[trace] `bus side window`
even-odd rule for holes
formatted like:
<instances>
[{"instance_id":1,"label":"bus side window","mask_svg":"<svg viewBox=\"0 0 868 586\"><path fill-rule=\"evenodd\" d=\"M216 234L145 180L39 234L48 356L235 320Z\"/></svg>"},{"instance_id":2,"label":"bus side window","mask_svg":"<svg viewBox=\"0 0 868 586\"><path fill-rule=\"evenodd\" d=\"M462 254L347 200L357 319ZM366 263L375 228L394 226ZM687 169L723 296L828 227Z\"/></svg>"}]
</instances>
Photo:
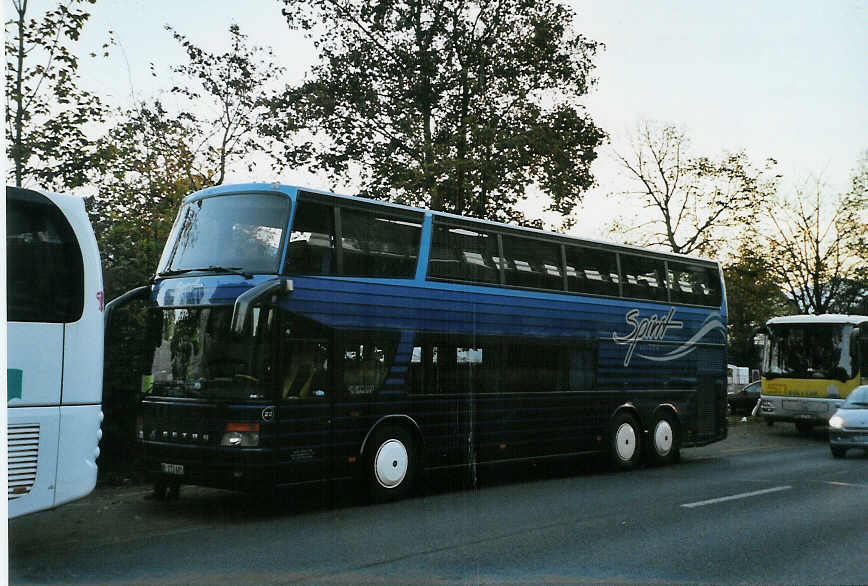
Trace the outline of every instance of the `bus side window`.
<instances>
[{"instance_id":1,"label":"bus side window","mask_svg":"<svg viewBox=\"0 0 868 586\"><path fill-rule=\"evenodd\" d=\"M573 292L599 294L618 297L619 293L619 280L615 253L590 248L574 246L566 246L566 256L567 262L566 271L569 291Z\"/></svg>"},{"instance_id":2,"label":"bus side window","mask_svg":"<svg viewBox=\"0 0 868 586\"><path fill-rule=\"evenodd\" d=\"M77 321L81 317L84 306L84 274L83 261L78 242L71 227L60 211L46 198L44 203L18 201L7 198L7 321L65 323Z\"/></svg>"},{"instance_id":3,"label":"bus side window","mask_svg":"<svg viewBox=\"0 0 868 586\"><path fill-rule=\"evenodd\" d=\"M720 294L719 279L717 273L711 268L668 261L668 280L670 291L671 301L685 303L715 307L720 305Z\"/></svg>"},{"instance_id":4,"label":"bus side window","mask_svg":"<svg viewBox=\"0 0 868 586\"><path fill-rule=\"evenodd\" d=\"M299 199L286 256L286 272L292 274L327 275L337 274L334 225L334 207Z\"/></svg>"},{"instance_id":5,"label":"bus side window","mask_svg":"<svg viewBox=\"0 0 868 586\"><path fill-rule=\"evenodd\" d=\"M506 267L505 274L505 284L516 286L562 291L563 287L561 252L559 245L534 239L511 236L503 236L502 240Z\"/></svg>"},{"instance_id":6,"label":"bus side window","mask_svg":"<svg viewBox=\"0 0 868 586\"><path fill-rule=\"evenodd\" d=\"M503 377L503 392L523 393L528 392L549 392L563 390L567 384L567 365L564 347L546 344L529 344L519 341L511 341L504 344Z\"/></svg>"},{"instance_id":7,"label":"bus side window","mask_svg":"<svg viewBox=\"0 0 868 586\"><path fill-rule=\"evenodd\" d=\"M499 254L496 234L435 224L429 266L429 276L433 278L484 283L499 283L500 275L497 260Z\"/></svg>"},{"instance_id":8,"label":"bus side window","mask_svg":"<svg viewBox=\"0 0 868 586\"><path fill-rule=\"evenodd\" d=\"M569 354L569 391L591 390L595 388L596 378L596 352L594 348L590 347L586 348L571 348Z\"/></svg>"},{"instance_id":9,"label":"bus side window","mask_svg":"<svg viewBox=\"0 0 868 586\"><path fill-rule=\"evenodd\" d=\"M396 277L411 278L415 274L419 243L421 235L421 224L382 213L341 208L340 215L343 262L343 275L369 277Z\"/></svg>"},{"instance_id":10,"label":"bus side window","mask_svg":"<svg viewBox=\"0 0 868 586\"><path fill-rule=\"evenodd\" d=\"M288 365L283 380L282 389L282 399L322 397L327 396L328 382L328 344L322 340L311 340L297 339L289 341L287 347Z\"/></svg>"},{"instance_id":11,"label":"bus side window","mask_svg":"<svg viewBox=\"0 0 868 586\"><path fill-rule=\"evenodd\" d=\"M361 396L374 394L381 388L389 372L396 348L394 343L379 341L356 342L346 341L341 356L343 362L342 369L345 394L349 396Z\"/></svg>"},{"instance_id":12,"label":"bus side window","mask_svg":"<svg viewBox=\"0 0 868 586\"><path fill-rule=\"evenodd\" d=\"M663 301L668 301L666 282L664 276L664 263L660 260L640 256L625 254L621 254L621 273L623 277L623 297Z\"/></svg>"}]
</instances>

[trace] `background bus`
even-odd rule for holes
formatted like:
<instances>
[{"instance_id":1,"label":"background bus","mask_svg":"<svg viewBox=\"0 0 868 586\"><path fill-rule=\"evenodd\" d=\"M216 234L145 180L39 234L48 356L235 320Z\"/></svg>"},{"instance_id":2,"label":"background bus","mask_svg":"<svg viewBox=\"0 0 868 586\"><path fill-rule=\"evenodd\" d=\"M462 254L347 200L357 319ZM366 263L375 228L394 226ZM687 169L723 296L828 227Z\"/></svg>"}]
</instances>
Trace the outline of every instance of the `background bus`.
<instances>
[{"instance_id":1,"label":"background bus","mask_svg":"<svg viewBox=\"0 0 868 586\"><path fill-rule=\"evenodd\" d=\"M89 494L96 484L100 437L103 354L103 285L100 259L96 241L82 198L6 187L7 321L8 508L10 517L50 508Z\"/></svg>"},{"instance_id":2,"label":"background bus","mask_svg":"<svg viewBox=\"0 0 868 586\"><path fill-rule=\"evenodd\" d=\"M855 387L868 382L868 316L828 315L797 315L770 319L761 333L765 334L763 356L762 389L760 413L769 425L779 421L794 423L802 433L810 432L816 424L825 426L838 407Z\"/></svg>"},{"instance_id":3,"label":"background bus","mask_svg":"<svg viewBox=\"0 0 868 586\"><path fill-rule=\"evenodd\" d=\"M419 471L607 451L618 468L633 468L644 458L655 463L674 462L681 447L711 443L726 437L726 311L718 263L597 242L379 202L276 185L253 184L212 188L186 197L166 246L153 284L136 290L151 307L148 336L154 345L143 380L144 395L138 433L146 466L154 474L156 496L174 495L181 482L245 490L352 477L361 478L377 501L403 496Z\"/></svg>"}]
</instances>

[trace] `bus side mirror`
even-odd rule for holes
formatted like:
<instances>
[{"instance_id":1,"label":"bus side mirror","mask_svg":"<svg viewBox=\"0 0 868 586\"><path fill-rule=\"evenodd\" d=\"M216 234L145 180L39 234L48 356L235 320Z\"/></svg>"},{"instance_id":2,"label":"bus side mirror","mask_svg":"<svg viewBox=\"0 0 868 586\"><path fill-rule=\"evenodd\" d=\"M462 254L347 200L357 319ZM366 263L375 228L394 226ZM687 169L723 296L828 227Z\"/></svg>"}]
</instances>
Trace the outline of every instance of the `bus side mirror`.
<instances>
[{"instance_id":1,"label":"bus side mirror","mask_svg":"<svg viewBox=\"0 0 868 586\"><path fill-rule=\"evenodd\" d=\"M112 312L117 309L136 299L146 299L150 296L151 290L151 285L144 285L131 290L117 297L106 304L104 315L104 329L107 333L110 327Z\"/></svg>"},{"instance_id":2,"label":"bus side mirror","mask_svg":"<svg viewBox=\"0 0 868 586\"><path fill-rule=\"evenodd\" d=\"M238 335L243 335L254 305L262 304L264 300L273 296L276 298L287 294L293 291L293 281L285 278L276 278L251 288L237 297L234 305L230 328L232 332Z\"/></svg>"}]
</instances>

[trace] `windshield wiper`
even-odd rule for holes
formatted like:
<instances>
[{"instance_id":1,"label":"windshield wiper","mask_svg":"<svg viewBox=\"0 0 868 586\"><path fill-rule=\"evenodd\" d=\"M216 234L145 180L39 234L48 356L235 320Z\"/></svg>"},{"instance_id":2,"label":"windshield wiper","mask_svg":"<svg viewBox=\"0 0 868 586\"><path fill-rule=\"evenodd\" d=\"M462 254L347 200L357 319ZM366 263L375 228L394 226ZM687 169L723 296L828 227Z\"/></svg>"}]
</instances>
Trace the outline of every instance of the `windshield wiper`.
<instances>
[{"instance_id":1,"label":"windshield wiper","mask_svg":"<svg viewBox=\"0 0 868 586\"><path fill-rule=\"evenodd\" d=\"M239 267L225 267L214 265L198 268L169 270L159 273L158 276L162 277L175 276L192 272L203 272L226 273L235 274L243 277L246 279L251 279L253 275L250 272L244 271Z\"/></svg>"}]
</instances>

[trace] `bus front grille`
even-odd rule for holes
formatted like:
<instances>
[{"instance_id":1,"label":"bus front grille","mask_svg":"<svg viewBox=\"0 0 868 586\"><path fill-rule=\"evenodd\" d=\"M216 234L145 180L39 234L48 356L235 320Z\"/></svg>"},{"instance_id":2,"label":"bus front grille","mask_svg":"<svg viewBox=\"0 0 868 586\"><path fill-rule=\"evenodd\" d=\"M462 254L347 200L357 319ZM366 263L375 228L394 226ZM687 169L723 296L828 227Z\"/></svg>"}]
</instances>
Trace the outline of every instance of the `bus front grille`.
<instances>
[{"instance_id":1,"label":"bus front grille","mask_svg":"<svg viewBox=\"0 0 868 586\"><path fill-rule=\"evenodd\" d=\"M8 500L13 500L29 494L36 480L38 460L39 438L40 429L38 424L8 425Z\"/></svg>"}]
</instances>

